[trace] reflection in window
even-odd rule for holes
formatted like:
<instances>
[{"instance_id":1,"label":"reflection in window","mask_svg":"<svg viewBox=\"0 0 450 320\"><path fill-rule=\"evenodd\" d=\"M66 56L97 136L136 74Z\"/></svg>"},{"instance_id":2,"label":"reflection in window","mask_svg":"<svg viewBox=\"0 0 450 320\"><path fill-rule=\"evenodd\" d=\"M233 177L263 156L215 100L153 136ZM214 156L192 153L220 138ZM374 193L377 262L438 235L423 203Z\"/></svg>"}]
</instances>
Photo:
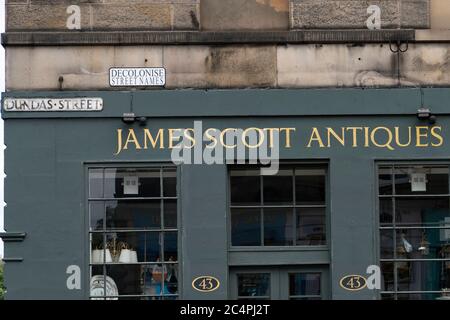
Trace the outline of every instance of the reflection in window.
<instances>
[{"instance_id":1,"label":"reflection in window","mask_svg":"<svg viewBox=\"0 0 450 320\"><path fill-rule=\"evenodd\" d=\"M125 168L117 169L113 168L89 169L89 202L91 257L90 261L91 271L91 299L174 299L178 298L178 246L177 211L176 170L172 168L164 168L140 169Z\"/></svg>"},{"instance_id":2,"label":"reflection in window","mask_svg":"<svg viewBox=\"0 0 450 320\"><path fill-rule=\"evenodd\" d=\"M447 166L399 166L392 165L380 167L379 172L380 255L382 275L382 299L450 299L450 223L449 170Z\"/></svg>"},{"instance_id":3,"label":"reflection in window","mask_svg":"<svg viewBox=\"0 0 450 320\"><path fill-rule=\"evenodd\" d=\"M289 273L289 298L292 300L321 300L321 273Z\"/></svg>"},{"instance_id":4,"label":"reflection in window","mask_svg":"<svg viewBox=\"0 0 450 320\"><path fill-rule=\"evenodd\" d=\"M246 273L237 275L238 287L238 299L242 300L245 299L259 299L266 300L270 299L270 273Z\"/></svg>"},{"instance_id":5,"label":"reflection in window","mask_svg":"<svg viewBox=\"0 0 450 320\"><path fill-rule=\"evenodd\" d=\"M310 165L283 165L276 175L261 175L259 168L251 167L240 168L236 167L230 170L231 226L231 246L265 246L326 245L326 168Z\"/></svg>"}]
</instances>

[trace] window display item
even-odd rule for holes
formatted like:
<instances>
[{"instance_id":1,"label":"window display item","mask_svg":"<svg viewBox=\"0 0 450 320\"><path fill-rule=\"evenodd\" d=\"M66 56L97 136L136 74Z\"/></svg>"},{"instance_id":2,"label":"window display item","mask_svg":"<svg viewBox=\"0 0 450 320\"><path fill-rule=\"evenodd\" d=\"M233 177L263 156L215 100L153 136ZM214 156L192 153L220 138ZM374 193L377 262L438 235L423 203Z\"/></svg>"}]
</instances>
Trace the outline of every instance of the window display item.
<instances>
[{"instance_id":1,"label":"window display item","mask_svg":"<svg viewBox=\"0 0 450 320\"><path fill-rule=\"evenodd\" d=\"M118 300L117 296L119 294L117 286L114 280L110 277L106 275L106 284L105 281L105 276L101 275L96 275L92 277L90 285L90 293L93 300Z\"/></svg>"},{"instance_id":2,"label":"window display item","mask_svg":"<svg viewBox=\"0 0 450 320\"><path fill-rule=\"evenodd\" d=\"M135 250L131 250L128 246L127 244L123 243L122 246L122 250L121 248L120 255L118 261L118 262L123 263L137 263L138 261L137 257L137 253Z\"/></svg>"},{"instance_id":3,"label":"window display item","mask_svg":"<svg viewBox=\"0 0 450 320\"><path fill-rule=\"evenodd\" d=\"M96 264L101 263L108 263L112 262L112 256L110 251L107 247L105 250L101 249L96 249L92 250L92 263Z\"/></svg>"},{"instance_id":4,"label":"window display item","mask_svg":"<svg viewBox=\"0 0 450 320\"><path fill-rule=\"evenodd\" d=\"M404 250L405 248L406 253L411 253L413 251L413 247L405 238L405 236L402 232L401 239L403 244Z\"/></svg>"},{"instance_id":5,"label":"window display item","mask_svg":"<svg viewBox=\"0 0 450 320\"><path fill-rule=\"evenodd\" d=\"M418 249L419 253L420 251L422 255L428 255L429 253L429 247L430 243L427 241L426 234L427 233L423 232L421 241L420 246Z\"/></svg>"}]
</instances>

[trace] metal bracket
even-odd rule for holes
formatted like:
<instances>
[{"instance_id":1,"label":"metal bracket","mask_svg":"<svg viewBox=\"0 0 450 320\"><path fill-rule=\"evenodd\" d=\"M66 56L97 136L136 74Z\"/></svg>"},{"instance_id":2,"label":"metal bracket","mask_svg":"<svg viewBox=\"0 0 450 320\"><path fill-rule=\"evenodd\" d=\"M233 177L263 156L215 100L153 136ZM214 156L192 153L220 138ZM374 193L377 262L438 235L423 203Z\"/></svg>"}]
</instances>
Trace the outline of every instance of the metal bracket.
<instances>
[{"instance_id":1,"label":"metal bracket","mask_svg":"<svg viewBox=\"0 0 450 320\"><path fill-rule=\"evenodd\" d=\"M3 261L7 263L8 262L22 262L24 259L21 257L5 258L6 257L2 258Z\"/></svg>"},{"instance_id":2,"label":"metal bracket","mask_svg":"<svg viewBox=\"0 0 450 320\"><path fill-rule=\"evenodd\" d=\"M5 242L20 242L25 240L26 234L25 232L1 232L0 234L0 238Z\"/></svg>"}]
</instances>

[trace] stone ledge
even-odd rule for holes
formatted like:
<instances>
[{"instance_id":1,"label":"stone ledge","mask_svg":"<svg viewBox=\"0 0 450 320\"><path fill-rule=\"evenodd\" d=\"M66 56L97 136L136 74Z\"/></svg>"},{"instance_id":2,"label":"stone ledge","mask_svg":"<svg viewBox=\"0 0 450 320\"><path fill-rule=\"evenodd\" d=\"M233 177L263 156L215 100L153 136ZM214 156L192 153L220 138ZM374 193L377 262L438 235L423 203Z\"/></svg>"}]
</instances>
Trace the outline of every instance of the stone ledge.
<instances>
[{"instance_id":1,"label":"stone ledge","mask_svg":"<svg viewBox=\"0 0 450 320\"><path fill-rule=\"evenodd\" d=\"M170 31L135 32L131 31L79 32L9 32L1 34L1 42L3 46L36 46L89 45L141 45L208 44L276 44L299 43L375 43L415 41L415 30L409 30L301 30L299 31L272 31L268 32L254 31L235 32L237 31L223 32Z\"/></svg>"}]
</instances>

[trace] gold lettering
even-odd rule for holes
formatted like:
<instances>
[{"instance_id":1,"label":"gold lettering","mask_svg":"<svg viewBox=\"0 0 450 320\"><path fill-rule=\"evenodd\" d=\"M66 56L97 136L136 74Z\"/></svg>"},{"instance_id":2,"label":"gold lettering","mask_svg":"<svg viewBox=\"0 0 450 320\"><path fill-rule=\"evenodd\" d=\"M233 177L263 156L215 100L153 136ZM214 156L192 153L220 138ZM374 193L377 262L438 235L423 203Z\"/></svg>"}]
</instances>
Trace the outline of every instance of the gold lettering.
<instances>
[{"instance_id":1,"label":"gold lettering","mask_svg":"<svg viewBox=\"0 0 450 320\"><path fill-rule=\"evenodd\" d=\"M343 146L345 146L345 133L344 128L341 128L341 136L338 135L332 128L328 127L327 128L327 138L328 142L327 147L330 147L331 145L331 136L335 136L333 137Z\"/></svg>"},{"instance_id":2,"label":"gold lettering","mask_svg":"<svg viewBox=\"0 0 450 320\"><path fill-rule=\"evenodd\" d=\"M122 148L122 129L117 129L117 152L114 154L117 155L121 152Z\"/></svg>"},{"instance_id":3,"label":"gold lettering","mask_svg":"<svg viewBox=\"0 0 450 320\"><path fill-rule=\"evenodd\" d=\"M246 147L251 148L257 148L261 146L261 145L264 141L264 131L258 128L252 127L244 130L242 136L242 142ZM256 133L257 131L257 142L259 138L259 142L256 143L256 145L250 145L248 142L247 144L246 137L249 130L255 130Z\"/></svg>"},{"instance_id":4,"label":"gold lettering","mask_svg":"<svg viewBox=\"0 0 450 320\"><path fill-rule=\"evenodd\" d=\"M307 147L310 148L313 141L317 141L319 144L320 148L321 148L325 147L319 133L318 129L315 127L313 127L313 131L312 131L310 139L308 144Z\"/></svg>"},{"instance_id":5,"label":"gold lettering","mask_svg":"<svg viewBox=\"0 0 450 320\"><path fill-rule=\"evenodd\" d=\"M157 134L156 139L154 139L149 129L145 127L144 132L144 149L148 149L148 143L149 139L152 146L154 150L155 149L159 139L159 149L164 149L164 131L163 129L159 129Z\"/></svg>"},{"instance_id":6,"label":"gold lettering","mask_svg":"<svg viewBox=\"0 0 450 320\"><path fill-rule=\"evenodd\" d=\"M422 138L427 138L428 136L429 127L425 126L417 126L416 129L416 147L426 147L430 144L426 143L422 143ZM426 132L422 133L422 130L426 130Z\"/></svg>"},{"instance_id":7,"label":"gold lettering","mask_svg":"<svg viewBox=\"0 0 450 320\"><path fill-rule=\"evenodd\" d=\"M279 133L280 129L278 128L265 128L262 130L267 130L269 134L268 138L269 142L269 148L273 148L274 132L274 131L278 131Z\"/></svg>"},{"instance_id":8,"label":"gold lettering","mask_svg":"<svg viewBox=\"0 0 450 320\"><path fill-rule=\"evenodd\" d=\"M433 126L431 130L431 135L436 138L439 142L437 143L432 143L432 146L435 147L439 147L443 145L444 141L444 140L441 134L440 134L442 131L442 127L438 126ZM437 132L438 130L439 132L439 133Z\"/></svg>"},{"instance_id":9,"label":"gold lettering","mask_svg":"<svg viewBox=\"0 0 450 320\"><path fill-rule=\"evenodd\" d=\"M385 127L376 127L371 133L371 142L376 146L382 148L386 148L390 150L394 150L395 149L391 146L393 138L393 135L390 129ZM388 133L388 139L386 143L382 144L380 144L376 141L375 137L376 133L380 130L383 130Z\"/></svg>"},{"instance_id":10,"label":"gold lettering","mask_svg":"<svg viewBox=\"0 0 450 320\"><path fill-rule=\"evenodd\" d=\"M194 136L194 130L193 128L189 128L185 130L184 131L184 135L186 138L187 139L191 141L191 145L186 147L187 149L191 149L195 146L196 142ZM192 135L191 135L187 133L192 132Z\"/></svg>"},{"instance_id":11,"label":"gold lettering","mask_svg":"<svg viewBox=\"0 0 450 320\"><path fill-rule=\"evenodd\" d=\"M208 133L210 132L208 131L212 130L216 131L216 129L212 128L210 128L206 130L204 134L206 138L212 142L212 144L209 144L205 147L208 148L215 148L218 142L215 136L214 136Z\"/></svg>"},{"instance_id":12,"label":"gold lettering","mask_svg":"<svg viewBox=\"0 0 450 320\"><path fill-rule=\"evenodd\" d=\"M369 147L369 129L371 128L367 127L364 127L364 147Z\"/></svg>"},{"instance_id":13,"label":"gold lettering","mask_svg":"<svg viewBox=\"0 0 450 320\"><path fill-rule=\"evenodd\" d=\"M174 142L178 142L182 135L183 134L179 133L175 135L175 131L179 131L182 129L174 129L170 128L169 130L168 128L169 138L168 136L169 142L169 148L172 149L177 148L181 148L181 146L179 145L174 146ZM174 140L175 139L177 140Z\"/></svg>"},{"instance_id":14,"label":"gold lettering","mask_svg":"<svg viewBox=\"0 0 450 320\"><path fill-rule=\"evenodd\" d=\"M224 141L224 137L226 133L226 132L230 131L234 131L237 129L233 128L227 128L223 130L220 135L220 141L221 145L225 148L235 148L237 146L236 144L232 145L227 145Z\"/></svg>"},{"instance_id":15,"label":"gold lettering","mask_svg":"<svg viewBox=\"0 0 450 320\"><path fill-rule=\"evenodd\" d=\"M128 149L128 145L130 142L134 143L136 151L141 149L141 147L135 134L134 129L129 129L129 131L126 142L125 143L123 149L126 150Z\"/></svg>"},{"instance_id":16,"label":"gold lettering","mask_svg":"<svg viewBox=\"0 0 450 320\"><path fill-rule=\"evenodd\" d=\"M296 131L296 128L279 128L280 132L286 131L285 144L285 148L291 148L291 131Z\"/></svg>"},{"instance_id":17,"label":"gold lettering","mask_svg":"<svg viewBox=\"0 0 450 320\"><path fill-rule=\"evenodd\" d=\"M400 129L399 127L395 127L395 140L396 144L400 147L407 147L411 144L412 132L412 128L410 127L408 127L408 142L404 144L401 143L400 138Z\"/></svg>"},{"instance_id":18,"label":"gold lettering","mask_svg":"<svg viewBox=\"0 0 450 320\"><path fill-rule=\"evenodd\" d=\"M352 131L352 147L357 147L357 131L359 130L363 130L363 128L361 127L347 127L346 130L348 131Z\"/></svg>"}]
</instances>

